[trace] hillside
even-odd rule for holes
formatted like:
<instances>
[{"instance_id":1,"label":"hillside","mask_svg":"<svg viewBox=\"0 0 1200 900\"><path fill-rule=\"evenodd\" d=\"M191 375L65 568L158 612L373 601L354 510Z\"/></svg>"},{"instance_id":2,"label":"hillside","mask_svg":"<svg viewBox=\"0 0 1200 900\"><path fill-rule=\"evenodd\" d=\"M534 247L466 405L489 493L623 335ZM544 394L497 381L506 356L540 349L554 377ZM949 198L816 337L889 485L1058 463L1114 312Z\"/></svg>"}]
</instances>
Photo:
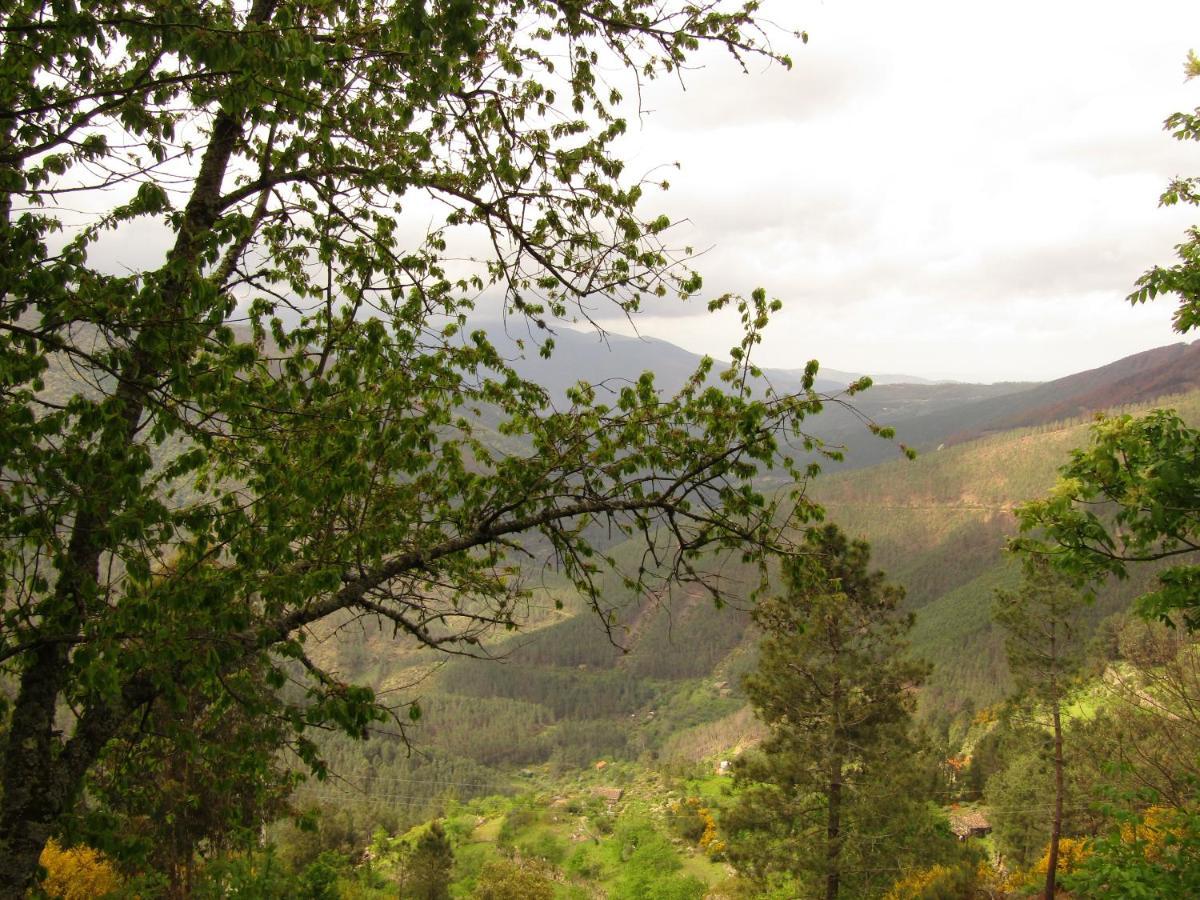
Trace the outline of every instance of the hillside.
<instances>
[{"instance_id":1,"label":"hillside","mask_svg":"<svg viewBox=\"0 0 1200 900\"><path fill-rule=\"evenodd\" d=\"M936 664L921 706L928 714L951 715L960 712L969 697L977 706L997 701L1007 690L1003 650L989 618L993 590L1013 584L1016 577L1003 553L1004 541L1017 531L1013 507L1048 491L1070 450L1086 442L1090 417L1013 430L925 453L912 462L896 462L817 479L812 494L825 505L830 519L872 543L874 561L907 589L908 606L918 614L912 638L913 651ZM1091 617L1094 622L1127 605L1154 578L1151 569L1136 571L1130 581L1101 591ZM1159 401L1176 408L1192 422L1200 418L1200 391ZM1148 407L1125 407L1133 413Z\"/></svg>"},{"instance_id":2,"label":"hillside","mask_svg":"<svg viewBox=\"0 0 1200 900\"><path fill-rule=\"evenodd\" d=\"M759 729L739 694L740 676L754 664L755 634L745 609L718 609L700 592L683 590L672 596L629 597L617 578L603 585L604 603L610 610L609 631L566 585L548 582L531 597L532 628L487 644L484 661L461 658L434 667L428 653L397 654L389 635L366 632L356 641L328 642L312 649L324 663L350 676L363 676L386 692L417 683L424 715L410 733L423 755L411 758L397 739L382 734L362 748L341 740L329 745L335 769L367 792L409 782L408 803L414 815L449 785L464 785L464 796L497 789L516 767L544 764L560 775L582 771L600 758L694 762L753 740ZM962 728L974 710L999 701L1009 689L1002 647L989 616L994 590L1015 582L1002 547L1015 530L1014 505L1046 492L1070 449L1086 441L1088 419L1005 432L889 464L825 476L814 481L813 495L825 505L829 519L872 543L874 563L907 588L907 604L917 614L911 649L936 664L920 703L922 716L940 729ZM1134 580L1103 591L1089 617L1093 624L1128 604L1152 575L1141 571ZM1189 418L1200 419L1200 391L1171 401ZM725 574L749 584L752 575L731 564ZM633 545L612 550L619 561Z\"/></svg>"},{"instance_id":3,"label":"hillside","mask_svg":"<svg viewBox=\"0 0 1200 900\"><path fill-rule=\"evenodd\" d=\"M916 446L962 443L987 434L1052 423L1099 410L1130 404L1146 403L1168 395L1178 395L1200 387L1200 342L1174 344L1139 353L1100 367L1001 396L981 399L946 410L933 411L896 424L900 439Z\"/></svg>"},{"instance_id":4,"label":"hillside","mask_svg":"<svg viewBox=\"0 0 1200 900\"><path fill-rule=\"evenodd\" d=\"M717 607L698 590L632 597L618 576L606 576L600 593L608 627L552 569L539 569L528 605L528 629L498 636L479 649L483 659L438 660L427 651L402 651L388 633L346 622L336 642L315 634L308 651L318 662L349 678L363 678L384 693L420 697L422 718L405 729L418 754L391 728L381 727L365 745L338 738L320 739L333 770L354 788L309 788L305 798L354 811L353 796L396 795L390 814L401 824L431 814L448 790L463 798L510 789L519 769L538 765L557 778L582 773L600 759L687 766L753 744L762 733L740 693L740 677L754 665L756 636L746 609ZM830 471L812 482L812 495L825 506L829 519L872 544L873 562L906 588L908 608L916 613L911 650L935 664L920 700L921 717L943 735L961 737L976 711L1000 700L1009 689L1002 645L990 619L993 592L1016 581L1002 548L1015 530L1014 506L1046 492L1070 450L1086 441L1090 416L1006 430L879 465ZM1037 416L1114 396L1132 396L1189 379L1196 352L1181 344L1062 380L1056 401L1050 386L888 385L867 392L881 417L920 406L957 403L964 413L958 431L966 433L971 416ZM1094 626L1143 590L1153 572L1140 570L1134 580L1104 590L1088 616ZM640 549L614 535L605 542L620 565L630 572L643 562ZM1167 400L1193 421L1200 419L1200 390ZM727 562L722 574L749 586L754 574ZM894 455L894 445L868 436L872 448ZM941 415L948 429L954 409L947 405Z\"/></svg>"}]
</instances>

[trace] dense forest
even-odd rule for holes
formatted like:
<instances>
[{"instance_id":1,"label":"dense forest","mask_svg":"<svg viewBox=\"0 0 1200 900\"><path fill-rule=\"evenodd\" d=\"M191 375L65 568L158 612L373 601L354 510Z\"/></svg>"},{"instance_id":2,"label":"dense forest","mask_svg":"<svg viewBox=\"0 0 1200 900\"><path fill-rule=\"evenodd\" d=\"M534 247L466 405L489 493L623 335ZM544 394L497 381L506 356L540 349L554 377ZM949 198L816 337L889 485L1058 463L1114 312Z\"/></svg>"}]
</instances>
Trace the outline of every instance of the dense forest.
<instances>
[{"instance_id":1,"label":"dense forest","mask_svg":"<svg viewBox=\"0 0 1200 900\"><path fill-rule=\"evenodd\" d=\"M646 87L727 55L738 65L793 65L757 2L515 0L30 2L0 4L0 897L420 898L678 900L737 898L1183 897L1200 895L1200 564L1200 353L1177 344L1042 384L886 384L809 364L765 371L755 355L780 302L761 289L712 296L650 197L669 183L628 174L622 143ZM607 315L635 323L654 303L691 297L738 325L723 363L659 342L582 343ZM1177 299L1176 331L1200 325L1200 232L1189 230L1173 264L1146 271L1127 300ZM1162 204L1200 206L1196 179L1170 183ZM1200 110L1166 120L1175 139L1200 140ZM116 266L113 243L137 251Z\"/></svg>"}]
</instances>

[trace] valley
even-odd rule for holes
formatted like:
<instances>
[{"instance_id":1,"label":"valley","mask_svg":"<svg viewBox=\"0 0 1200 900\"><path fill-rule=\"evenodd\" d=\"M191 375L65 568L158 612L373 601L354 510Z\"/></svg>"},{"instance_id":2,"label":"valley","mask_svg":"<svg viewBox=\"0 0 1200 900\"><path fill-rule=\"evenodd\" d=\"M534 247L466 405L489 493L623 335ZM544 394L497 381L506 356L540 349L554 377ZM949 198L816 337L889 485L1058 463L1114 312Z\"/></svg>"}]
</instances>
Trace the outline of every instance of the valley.
<instances>
[{"instance_id":1,"label":"valley","mask_svg":"<svg viewBox=\"0 0 1200 900\"><path fill-rule=\"evenodd\" d=\"M383 692L402 688L421 697L422 718L406 734L414 750L380 732L362 745L342 738L322 744L336 779L301 787L295 797L348 820L361 843L379 820L396 832L423 820L465 803L481 821L483 809L533 809L525 840L539 842L562 884L579 891L612 890L612 869L582 862L556 812L564 795L573 810L603 785L627 791L615 821L639 823L670 839L670 818L650 798L687 796L701 777L714 808L728 802L730 780L705 776L759 743L766 732L741 692L741 679L755 666L760 633L750 620L748 601L719 608L698 588L629 597L619 579L610 575L603 592L608 624L551 571L542 571L529 603L530 628L489 641L479 659L463 658L429 666L395 651L390 635L378 633L330 643L312 651L323 666L352 680L365 678ZM897 442L925 434L916 460L899 458L868 465L852 456L842 465L829 463L807 492L848 534L870 542L873 562L906 590L904 609L916 615L908 653L933 665L917 701L917 719L931 746L944 759L970 759L1013 688L1001 633L991 617L995 591L1015 588L1020 574L1005 545L1017 533L1016 506L1049 492L1064 458L1087 441L1097 396L1134 397L1103 412L1137 414L1155 404L1177 409L1188 421L1200 421L1200 391L1156 396L1153 385L1191 385L1194 356L1168 348L1048 386L1024 387L982 401L975 385L891 386L892 393L910 398L924 393L947 410L931 415L922 403L897 403L886 386L871 388L880 422L895 425ZM1089 634L1127 610L1132 599L1150 589L1157 570L1152 566L1105 586L1083 614ZM699 850L675 837L659 875L673 878ZM719 866L698 869L706 891L714 891L734 870ZM635 565L639 544L633 541L607 550L618 565ZM721 576L750 588L753 573L725 560ZM963 802L979 795L948 783L942 790ZM1049 419L1055 410L1070 410L1069 419ZM645 788L657 778L672 787ZM518 855L538 856L527 843ZM1033 423L1000 428L1008 420Z\"/></svg>"}]
</instances>

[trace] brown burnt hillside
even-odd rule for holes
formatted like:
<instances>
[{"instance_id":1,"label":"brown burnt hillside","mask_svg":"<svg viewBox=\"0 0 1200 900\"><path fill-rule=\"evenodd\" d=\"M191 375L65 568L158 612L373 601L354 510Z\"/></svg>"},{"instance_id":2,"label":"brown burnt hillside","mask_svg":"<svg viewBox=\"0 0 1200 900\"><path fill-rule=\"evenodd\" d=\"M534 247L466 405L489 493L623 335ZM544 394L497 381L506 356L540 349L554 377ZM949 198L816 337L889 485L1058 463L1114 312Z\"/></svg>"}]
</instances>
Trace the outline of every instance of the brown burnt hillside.
<instances>
[{"instance_id":1,"label":"brown burnt hillside","mask_svg":"<svg viewBox=\"0 0 1200 900\"><path fill-rule=\"evenodd\" d=\"M1150 402L1165 396L1184 393L1200 386L1200 345L1200 341L1191 344L1179 343L1133 355L1104 366L1058 379L1018 393L963 406L949 412L941 423L946 429L945 444L961 443L990 433L1051 423L1129 404Z\"/></svg>"}]
</instances>

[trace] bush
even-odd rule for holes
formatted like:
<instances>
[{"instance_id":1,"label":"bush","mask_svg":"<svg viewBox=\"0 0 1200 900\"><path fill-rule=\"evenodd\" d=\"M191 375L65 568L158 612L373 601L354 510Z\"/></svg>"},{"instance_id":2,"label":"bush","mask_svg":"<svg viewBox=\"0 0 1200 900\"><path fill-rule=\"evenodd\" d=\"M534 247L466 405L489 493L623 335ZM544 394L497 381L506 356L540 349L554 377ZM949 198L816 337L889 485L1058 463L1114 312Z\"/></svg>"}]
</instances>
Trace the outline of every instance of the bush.
<instances>
[{"instance_id":1,"label":"bush","mask_svg":"<svg viewBox=\"0 0 1200 900\"><path fill-rule=\"evenodd\" d=\"M339 900L340 896L337 887L339 875L346 867L346 859L336 852L326 851L304 869L298 880L298 896L306 900Z\"/></svg>"},{"instance_id":2,"label":"bush","mask_svg":"<svg viewBox=\"0 0 1200 900\"><path fill-rule=\"evenodd\" d=\"M511 847L516 836L519 832L535 824L538 820L537 812L526 806L518 806L507 813L498 833L497 840L501 846Z\"/></svg>"},{"instance_id":3,"label":"bush","mask_svg":"<svg viewBox=\"0 0 1200 900\"><path fill-rule=\"evenodd\" d=\"M565 867L568 876L582 880L591 881L599 878L603 871L603 863L596 857L594 849L587 846L579 846L566 862Z\"/></svg>"},{"instance_id":4,"label":"bush","mask_svg":"<svg viewBox=\"0 0 1200 900\"><path fill-rule=\"evenodd\" d=\"M46 897L64 900L89 900L111 894L120 888L121 881L110 861L96 850L85 846L64 849L52 838L44 848L39 861L47 873L40 886Z\"/></svg>"},{"instance_id":5,"label":"bush","mask_svg":"<svg viewBox=\"0 0 1200 900\"><path fill-rule=\"evenodd\" d=\"M474 895L477 900L554 900L554 886L546 867L529 860L500 859L490 862L484 866L479 878Z\"/></svg>"},{"instance_id":6,"label":"bush","mask_svg":"<svg viewBox=\"0 0 1200 900\"><path fill-rule=\"evenodd\" d=\"M670 842L648 822L628 822L621 825L614 837L620 860L620 875L610 894L610 900L701 900L707 887L695 877L676 875L681 863Z\"/></svg>"},{"instance_id":7,"label":"bush","mask_svg":"<svg viewBox=\"0 0 1200 900\"><path fill-rule=\"evenodd\" d=\"M894 884L885 896L883 900L957 900L961 898L973 896L979 883L978 868L967 863L951 867L937 865L912 873Z\"/></svg>"},{"instance_id":8,"label":"bush","mask_svg":"<svg viewBox=\"0 0 1200 900\"><path fill-rule=\"evenodd\" d=\"M300 895L297 881L292 877L269 849L265 853L221 856L210 861L200 873L200 878L194 888L192 896L198 900L289 900Z\"/></svg>"},{"instance_id":9,"label":"bush","mask_svg":"<svg viewBox=\"0 0 1200 900\"><path fill-rule=\"evenodd\" d=\"M1065 888L1088 898L1144 898L1200 896L1200 814L1186 810L1152 808L1141 814L1124 813L1119 827L1111 833L1088 844L1086 853L1073 870L1062 879Z\"/></svg>"},{"instance_id":10,"label":"bush","mask_svg":"<svg viewBox=\"0 0 1200 900\"><path fill-rule=\"evenodd\" d=\"M682 801L675 801L669 806L670 828L673 833L693 844L697 844L704 835L711 820L711 815L707 809L703 807L701 799L696 797L689 797Z\"/></svg>"},{"instance_id":11,"label":"bush","mask_svg":"<svg viewBox=\"0 0 1200 900\"><path fill-rule=\"evenodd\" d=\"M522 855L528 857L543 860L555 866L561 865L566 857L566 846L552 834L547 832L542 832L529 840L521 843L519 848Z\"/></svg>"}]
</instances>

